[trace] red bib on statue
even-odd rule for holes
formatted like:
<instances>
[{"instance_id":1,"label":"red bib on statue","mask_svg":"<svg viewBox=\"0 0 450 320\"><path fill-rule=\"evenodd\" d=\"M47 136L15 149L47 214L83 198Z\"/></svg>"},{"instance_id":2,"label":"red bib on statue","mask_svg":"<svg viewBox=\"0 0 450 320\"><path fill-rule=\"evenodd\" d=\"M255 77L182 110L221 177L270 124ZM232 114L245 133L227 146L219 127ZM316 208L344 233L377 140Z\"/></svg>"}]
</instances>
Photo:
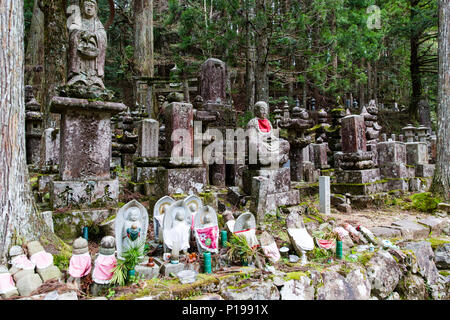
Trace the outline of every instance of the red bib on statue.
<instances>
[{"instance_id":1,"label":"red bib on statue","mask_svg":"<svg viewBox=\"0 0 450 320\"><path fill-rule=\"evenodd\" d=\"M266 119L258 119L258 121L259 127L262 132L266 132L266 133L271 131L271 127L270 122Z\"/></svg>"}]
</instances>

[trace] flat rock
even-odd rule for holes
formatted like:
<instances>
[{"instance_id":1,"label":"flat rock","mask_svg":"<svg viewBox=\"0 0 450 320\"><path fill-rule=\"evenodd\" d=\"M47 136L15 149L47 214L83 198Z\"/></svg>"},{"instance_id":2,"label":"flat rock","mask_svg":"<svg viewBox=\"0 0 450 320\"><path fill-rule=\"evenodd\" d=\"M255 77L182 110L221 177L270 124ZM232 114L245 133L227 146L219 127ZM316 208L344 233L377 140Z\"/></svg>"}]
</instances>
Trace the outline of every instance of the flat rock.
<instances>
[{"instance_id":1,"label":"flat rock","mask_svg":"<svg viewBox=\"0 0 450 320\"><path fill-rule=\"evenodd\" d=\"M426 299L427 295L427 290L425 282L422 277L413 274L409 274L402 278L397 287L397 291L402 295L404 299L409 300L422 300Z\"/></svg>"},{"instance_id":2,"label":"flat rock","mask_svg":"<svg viewBox=\"0 0 450 320\"><path fill-rule=\"evenodd\" d=\"M312 280L305 276L301 276L299 280L290 280L284 283L284 285L280 291L281 296L281 300L314 300L314 292L315 290L312 284Z\"/></svg>"},{"instance_id":3,"label":"flat rock","mask_svg":"<svg viewBox=\"0 0 450 320\"><path fill-rule=\"evenodd\" d=\"M334 271L326 271L322 273L323 286L317 287L317 300L354 300L353 291L346 281L344 277L338 273Z\"/></svg>"},{"instance_id":4,"label":"flat rock","mask_svg":"<svg viewBox=\"0 0 450 320\"><path fill-rule=\"evenodd\" d=\"M41 269L37 268L37 272L40 276L43 282L45 282L52 279L61 279L62 274L58 267L54 266L49 266L49 267Z\"/></svg>"},{"instance_id":5,"label":"flat rock","mask_svg":"<svg viewBox=\"0 0 450 320\"><path fill-rule=\"evenodd\" d=\"M351 288L352 288L353 294L355 300L366 300L370 299L371 291L371 284L367 276L365 269L359 268L351 271L346 277L346 281Z\"/></svg>"},{"instance_id":6,"label":"flat rock","mask_svg":"<svg viewBox=\"0 0 450 320\"><path fill-rule=\"evenodd\" d=\"M434 253L430 243L426 241L421 241L419 242L409 242L402 244L403 249L413 251L414 255L415 255L419 274L426 279L429 285L436 284L439 278L439 273L434 262Z\"/></svg>"},{"instance_id":7,"label":"flat rock","mask_svg":"<svg viewBox=\"0 0 450 320\"><path fill-rule=\"evenodd\" d=\"M371 286L371 294L376 297L380 299L384 299L388 297L396 287L399 281L403 274L395 259L387 251L380 250L370 260L367 265L367 278L369 279Z\"/></svg>"},{"instance_id":8,"label":"flat rock","mask_svg":"<svg viewBox=\"0 0 450 320\"><path fill-rule=\"evenodd\" d=\"M446 224L446 220L439 218L431 216L426 218L418 220L419 223L430 228L430 231L434 233L432 234L440 234L442 230L445 226Z\"/></svg>"},{"instance_id":9,"label":"flat rock","mask_svg":"<svg viewBox=\"0 0 450 320\"><path fill-rule=\"evenodd\" d=\"M450 269L450 243L446 243L436 248L435 253L434 251L435 257L436 267L439 269Z\"/></svg>"},{"instance_id":10,"label":"flat rock","mask_svg":"<svg viewBox=\"0 0 450 320\"><path fill-rule=\"evenodd\" d=\"M204 295L198 296L193 298L192 300L224 300L220 295L216 294L206 294Z\"/></svg>"},{"instance_id":11,"label":"flat rock","mask_svg":"<svg viewBox=\"0 0 450 320\"><path fill-rule=\"evenodd\" d=\"M402 235L405 239L410 240L422 239L427 237L429 233L429 228L423 226L415 222L408 220L398 220L400 221L393 222L391 225L400 229Z\"/></svg>"},{"instance_id":12,"label":"flat rock","mask_svg":"<svg viewBox=\"0 0 450 320\"><path fill-rule=\"evenodd\" d=\"M382 226L377 226L379 227L374 227L369 230L377 237L382 238L392 238L399 237L401 236L401 232L400 230L395 228Z\"/></svg>"},{"instance_id":13,"label":"flat rock","mask_svg":"<svg viewBox=\"0 0 450 320\"><path fill-rule=\"evenodd\" d=\"M222 289L219 294L227 300L280 300L280 294L276 286L271 282L254 282L252 283L243 285L242 287L238 287L230 286Z\"/></svg>"},{"instance_id":14,"label":"flat rock","mask_svg":"<svg viewBox=\"0 0 450 320\"><path fill-rule=\"evenodd\" d=\"M144 265L148 262L145 262L145 264L141 264L136 266L135 269L137 274L139 275L144 279L148 280L158 276L160 272L160 267L155 263L156 264L152 267L151 267Z\"/></svg>"},{"instance_id":15,"label":"flat rock","mask_svg":"<svg viewBox=\"0 0 450 320\"><path fill-rule=\"evenodd\" d=\"M438 206L438 210L450 214L450 204L446 203L439 203Z\"/></svg>"}]
</instances>

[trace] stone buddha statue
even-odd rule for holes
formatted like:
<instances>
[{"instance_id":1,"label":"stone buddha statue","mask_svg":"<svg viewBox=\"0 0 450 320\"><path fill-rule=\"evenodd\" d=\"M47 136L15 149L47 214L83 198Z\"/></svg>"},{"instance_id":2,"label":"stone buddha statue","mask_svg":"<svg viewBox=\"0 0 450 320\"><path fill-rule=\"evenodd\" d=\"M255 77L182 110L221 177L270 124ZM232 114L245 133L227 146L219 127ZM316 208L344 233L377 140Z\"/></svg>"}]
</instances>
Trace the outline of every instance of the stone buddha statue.
<instances>
[{"instance_id":1,"label":"stone buddha statue","mask_svg":"<svg viewBox=\"0 0 450 320\"><path fill-rule=\"evenodd\" d=\"M81 278L87 276L91 272L92 262L91 257L89 253L88 242L85 238L79 237L74 241L73 246L73 254L70 260L69 265L69 274L70 276L67 282L75 284L79 289Z\"/></svg>"},{"instance_id":2,"label":"stone buddha statue","mask_svg":"<svg viewBox=\"0 0 450 320\"><path fill-rule=\"evenodd\" d=\"M271 123L268 119L269 109L267 103L263 101L260 101L255 104L254 111L256 117L250 120L247 125L247 129L249 133L249 164L271 165L275 163L281 165L285 163L289 160L289 148L290 150L289 142L283 139L279 138L278 134L276 134Z\"/></svg>"},{"instance_id":3,"label":"stone buddha statue","mask_svg":"<svg viewBox=\"0 0 450 320\"><path fill-rule=\"evenodd\" d=\"M140 234L142 230L142 225L140 221L140 212L139 208L135 207L131 207L128 211L128 216L123 226L122 235L123 243L122 248L123 252L124 252L131 248L134 243L140 238Z\"/></svg>"},{"instance_id":4,"label":"stone buddha statue","mask_svg":"<svg viewBox=\"0 0 450 320\"><path fill-rule=\"evenodd\" d=\"M165 226L163 231L164 235L163 237L165 246L171 250L173 256L177 256L179 251L186 253L190 246L189 242L190 234L190 230L191 226L187 223L186 218L186 207L180 203L180 205L174 206L170 208L175 211L172 214L171 212L165 213L169 215L164 218L168 220L164 222ZM169 220L174 217L172 221Z\"/></svg>"},{"instance_id":5,"label":"stone buddha statue","mask_svg":"<svg viewBox=\"0 0 450 320\"><path fill-rule=\"evenodd\" d=\"M72 23L68 26L69 32L69 51L68 55L69 59L68 67L69 71L68 78L68 85L79 85L99 87L105 89L103 82L105 59L107 44L107 37L106 32L102 24L97 15L98 9L97 0L80 0L80 16L74 19L71 19Z\"/></svg>"}]
</instances>

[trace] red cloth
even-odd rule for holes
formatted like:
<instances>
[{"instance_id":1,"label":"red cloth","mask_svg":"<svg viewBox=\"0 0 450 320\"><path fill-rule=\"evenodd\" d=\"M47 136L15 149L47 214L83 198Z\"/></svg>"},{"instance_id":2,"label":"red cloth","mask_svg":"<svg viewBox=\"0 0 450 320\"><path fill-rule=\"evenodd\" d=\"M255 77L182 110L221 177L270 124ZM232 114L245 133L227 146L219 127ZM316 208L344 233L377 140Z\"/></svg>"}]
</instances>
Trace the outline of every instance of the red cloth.
<instances>
[{"instance_id":1,"label":"red cloth","mask_svg":"<svg viewBox=\"0 0 450 320\"><path fill-rule=\"evenodd\" d=\"M271 127L270 122L266 119L258 119L258 121L259 127L262 132L266 132L266 133L271 131Z\"/></svg>"}]
</instances>

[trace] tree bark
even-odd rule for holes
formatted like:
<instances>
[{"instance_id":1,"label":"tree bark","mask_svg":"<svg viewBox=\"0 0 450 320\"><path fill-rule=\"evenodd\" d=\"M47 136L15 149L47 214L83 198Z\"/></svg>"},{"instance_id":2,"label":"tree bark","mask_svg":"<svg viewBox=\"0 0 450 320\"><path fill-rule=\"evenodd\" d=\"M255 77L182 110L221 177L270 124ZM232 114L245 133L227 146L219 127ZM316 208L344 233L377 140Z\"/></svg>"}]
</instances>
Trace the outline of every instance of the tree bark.
<instances>
[{"instance_id":1,"label":"tree bark","mask_svg":"<svg viewBox=\"0 0 450 320\"><path fill-rule=\"evenodd\" d=\"M28 41L25 58L25 84L31 85L36 89L35 96L37 101L42 104L44 91L43 88L44 72L44 15L39 7L38 0L34 0L33 13Z\"/></svg>"},{"instance_id":2,"label":"tree bark","mask_svg":"<svg viewBox=\"0 0 450 320\"><path fill-rule=\"evenodd\" d=\"M450 63L449 59L450 55L450 0L439 0L439 37L438 41L439 61L438 96L437 125L437 155L435 171L433 181L431 187L431 191L436 195L440 196L446 201L450 201Z\"/></svg>"},{"instance_id":3,"label":"tree bark","mask_svg":"<svg viewBox=\"0 0 450 320\"><path fill-rule=\"evenodd\" d=\"M412 92L409 113L413 118L416 118L418 106L422 93L422 81L420 72L419 53L419 43L420 39L418 31L415 29L411 30L410 43L410 69ZM415 18L415 8L418 4L419 1L415 0L411 0L411 5L410 18L412 22Z\"/></svg>"},{"instance_id":4,"label":"tree bark","mask_svg":"<svg viewBox=\"0 0 450 320\"><path fill-rule=\"evenodd\" d=\"M252 110L255 103L255 75L256 55L255 42L254 44L255 35L250 22L254 22L255 15L253 3L248 0L246 0L247 21L246 30L246 43L247 47L246 54L246 102L248 110Z\"/></svg>"},{"instance_id":5,"label":"tree bark","mask_svg":"<svg viewBox=\"0 0 450 320\"><path fill-rule=\"evenodd\" d=\"M256 80L255 89L256 101L264 101L268 102L269 98L269 83L268 74L269 70L268 57L268 19L266 10L267 8L267 0L256 0L256 11L262 15L257 18L258 22L257 24L258 28L256 35L256 69L255 82Z\"/></svg>"},{"instance_id":6,"label":"tree bark","mask_svg":"<svg viewBox=\"0 0 450 320\"><path fill-rule=\"evenodd\" d=\"M44 15L44 42L45 48L44 52L45 56L44 71L44 91L45 93L41 109L43 113L44 126L47 128L51 126L50 101L53 96L56 95L56 88L61 85L65 84L67 77L67 59L68 33L66 25L67 20L65 10L66 0L40 0L39 5Z\"/></svg>"},{"instance_id":7,"label":"tree bark","mask_svg":"<svg viewBox=\"0 0 450 320\"><path fill-rule=\"evenodd\" d=\"M0 52L0 97L1 101L0 116L0 238L0 263L5 263L9 247L24 240L35 240L46 232L50 232L48 228L35 207L29 181L25 150L25 112L24 89L24 33L23 0L0 0L0 37L2 41L2 48Z\"/></svg>"}]
</instances>

